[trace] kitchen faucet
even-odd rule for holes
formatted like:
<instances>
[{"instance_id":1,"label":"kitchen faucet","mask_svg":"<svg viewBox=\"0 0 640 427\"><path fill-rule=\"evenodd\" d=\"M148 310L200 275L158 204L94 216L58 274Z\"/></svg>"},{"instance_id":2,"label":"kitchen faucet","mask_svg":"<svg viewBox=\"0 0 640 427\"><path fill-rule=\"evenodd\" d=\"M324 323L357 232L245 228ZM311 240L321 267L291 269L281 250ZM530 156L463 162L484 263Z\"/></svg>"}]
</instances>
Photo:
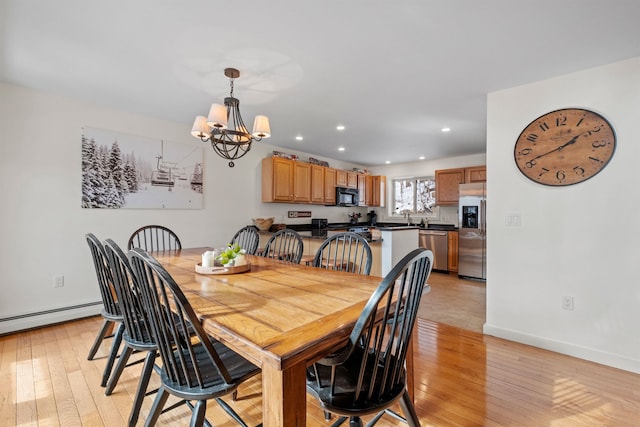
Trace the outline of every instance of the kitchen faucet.
<instances>
[{"instance_id":1,"label":"kitchen faucet","mask_svg":"<svg viewBox=\"0 0 640 427\"><path fill-rule=\"evenodd\" d=\"M404 212L405 217L406 215L407 225L410 225L410 211L406 210Z\"/></svg>"}]
</instances>

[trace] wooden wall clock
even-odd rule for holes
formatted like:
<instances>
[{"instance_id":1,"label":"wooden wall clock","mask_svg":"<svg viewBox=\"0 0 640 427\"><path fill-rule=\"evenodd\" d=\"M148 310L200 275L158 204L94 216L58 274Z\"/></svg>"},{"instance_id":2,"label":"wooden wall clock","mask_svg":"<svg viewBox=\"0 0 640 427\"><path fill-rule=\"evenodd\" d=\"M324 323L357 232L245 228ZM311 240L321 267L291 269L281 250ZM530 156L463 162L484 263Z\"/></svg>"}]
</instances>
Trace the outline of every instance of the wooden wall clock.
<instances>
[{"instance_id":1,"label":"wooden wall clock","mask_svg":"<svg viewBox=\"0 0 640 427\"><path fill-rule=\"evenodd\" d=\"M567 108L549 112L537 118L525 127L517 139L514 151L515 164L525 176L535 182L551 186L566 186L584 181L594 176L607 166L615 151L616 141L615 133L609 122L601 115L589 110L577 108Z\"/></svg>"}]
</instances>

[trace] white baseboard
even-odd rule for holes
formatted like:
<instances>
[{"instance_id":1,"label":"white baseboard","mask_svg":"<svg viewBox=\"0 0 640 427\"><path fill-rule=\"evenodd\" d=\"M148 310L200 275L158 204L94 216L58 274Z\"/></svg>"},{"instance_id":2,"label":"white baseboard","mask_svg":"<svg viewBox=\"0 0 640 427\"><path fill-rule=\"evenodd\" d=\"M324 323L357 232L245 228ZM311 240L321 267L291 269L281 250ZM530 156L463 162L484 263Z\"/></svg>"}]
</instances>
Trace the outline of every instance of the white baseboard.
<instances>
[{"instance_id":1,"label":"white baseboard","mask_svg":"<svg viewBox=\"0 0 640 427\"><path fill-rule=\"evenodd\" d=\"M9 317L0 319L0 335L43 326L76 319L100 314L103 308L102 301L80 305L49 310L41 312Z\"/></svg>"},{"instance_id":2,"label":"white baseboard","mask_svg":"<svg viewBox=\"0 0 640 427\"><path fill-rule=\"evenodd\" d=\"M547 338L526 334L519 331L512 330L496 327L485 323L483 327L484 334L493 336L548 350L612 367L635 373L640 373L640 360L637 360L591 348L580 346L570 343L553 340Z\"/></svg>"}]
</instances>

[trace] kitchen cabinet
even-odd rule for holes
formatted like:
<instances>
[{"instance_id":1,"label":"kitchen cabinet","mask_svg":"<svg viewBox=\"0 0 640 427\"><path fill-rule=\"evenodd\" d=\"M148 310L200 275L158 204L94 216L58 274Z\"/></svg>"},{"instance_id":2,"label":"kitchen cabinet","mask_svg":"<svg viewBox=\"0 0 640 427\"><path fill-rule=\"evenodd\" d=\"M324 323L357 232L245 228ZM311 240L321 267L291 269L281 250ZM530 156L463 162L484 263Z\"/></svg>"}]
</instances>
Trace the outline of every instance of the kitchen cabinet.
<instances>
[{"instance_id":1,"label":"kitchen cabinet","mask_svg":"<svg viewBox=\"0 0 640 427\"><path fill-rule=\"evenodd\" d=\"M325 204L325 169L327 168L317 165L311 165L311 203L316 204Z\"/></svg>"},{"instance_id":2,"label":"kitchen cabinet","mask_svg":"<svg viewBox=\"0 0 640 427\"><path fill-rule=\"evenodd\" d=\"M372 176L372 200L370 206L381 207L385 207L386 195L386 176Z\"/></svg>"},{"instance_id":3,"label":"kitchen cabinet","mask_svg":"<svg viewBox=\"0 0 640 427\"><path fill-rule=\"evenodd\" d=\"M364 205L367 206L372 206L373 200L373 176L367 175L365 177L365 184Z\"/></svg>"},{"instance_id":4,"label":"kitchen cabinet","mask_svg":"<svg viewBox=\"0 0 640 427\"><path fill-rule=\"evenodd\" d=\"M359 197L358 206L369 206L366 202L367 184L367 175L362 174L358 174L357 177L357 181L358 185L357 186L359 194Z\"/></svg>"},{"instance_id":5,"label":"kitchen cabinet","mask_svg":"<svg viewBox=\"0 0 640 427\"><path fill-rule=\"evenodd\" d=\"M458 269L458 231L448 231L447 239L448 245L448 271L451 272L457 273Z\"/></svg>"},{"instance_id":6,"label":"kitchen cabinet","mask_svg":"<svg viewBox=\"0 0 640 427\"><path fill-rule=\"evenodd\" d=\"M465 168L465 183L486 182L486 166L477 166L475 167Z\"/></svg>"},{"instance_id":7,"label":"kitchen cabinet","mask_svg":"<svg viewBox=\"0 0 640 427\"><path fill-rule=\"evenodd\" d=\"M349 188L358 188L358 174L356 173L351 172L347 172L347 185L345 185Z\"/></svg>"},{"instance_id":8,"label":"kitchen cabinet","mask_svg":"<svg viewBox=\"0 0 640 427\"><path fill-rule=\"evenodd\" d=\"M358 206L384 206L386 195L385 187L387 179L383 176L371 176L322 166L279 157L271 157L262 159L262 202L282 202L308 204L336 205L336 186L360 189Z\"/></svg>"},{"instance_id":9,"label":"kitchen cabinet","mask_svg":"<svg viewBox=\"0 0 640 427\"><path fill-rule=\"evenodd\" d=\"M293 171L294 175L293 180L293 197L294 203L311 203L311 164L293 161Z\"/></svg>"},{"instance_id":10,"label":"kitchen cabinet","mask_svg":"<svg viewBox=\"0 0 640 427\"><path fill-rule=\"evenodd\" d=\"M336 201L336 193L335 189L336 185L337 170L332 168L324 168L324 205L335 205Z\"/></svg>"},{"instance_id":11,"label":"kitchen cabinet","mask_svg":"<svg viewBox=\"0 0 640 427\"><path fill-rule=\"evenodd\" d=\"M435 171L436 190L436 204L442 206L457 206L459 199L459 190L458 185L462 183L475 182L482 182L486 181L486 166L476 166L476 167L449 169Z\"/></svg>"},{"instance_id":12,"label":"kitchen cabinet","mask_svg":"<svg viewBox=\"0 0 640 427\"><path fill-rule=\"evenodd\" d=\"M293 202L293 196L294 188L293 181L294 177L293 164L292 160L276 157L262 159L262 202Z\"/></svg>"}]
</instances>

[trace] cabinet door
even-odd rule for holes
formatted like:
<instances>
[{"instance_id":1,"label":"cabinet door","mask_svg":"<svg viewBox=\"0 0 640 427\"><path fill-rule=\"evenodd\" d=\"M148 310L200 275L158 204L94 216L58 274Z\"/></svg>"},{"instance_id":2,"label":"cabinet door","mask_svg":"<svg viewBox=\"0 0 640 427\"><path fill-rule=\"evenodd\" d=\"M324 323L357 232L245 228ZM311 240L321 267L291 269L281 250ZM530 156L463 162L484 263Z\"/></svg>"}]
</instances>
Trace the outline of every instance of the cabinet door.
<instances>
[{"instance_id":1,"label":"cabinet door","mask_svg":"<svg viewBox=\"0 0 640 427\"><path fill-rule=\"evenodd\" d=\"M336 189L335 191L336 183L336 179L337 173L336 169L329 168L325 168L324 175L324 204L329 205L335 205L336 201Z\"/></svg>"},{"instance_id":2,"label":"cabinet door","mask_svg":"<svg viewBox=\"0 0 640 427\"><path fill-rule=\"evenodd\" d=\"M311 165L307 163L302 163L293 161L294 175L294 192L293 194L294 202L303 203L309 203L311 200Z\"/></svg>"},{"instance_id":3,"label":"cabinet door","mask_svg":"<svg viewBox=\"0 0 640 427\"><path fill-rule=\"evenodd\" d=\"M477 166L473 167L465 168L465 183L486 182L486 166Z\"/></svg>"},{"instance_id":4,"label":"cabinet door","mask_svg":"<svg viewBox=\"0 0 640 427\"><path fill-rule=\"evenodd\" d=\"M459 169L435 170L436 192L436 204L443 206L457 206L459 197L459 184L464 183L465 169Z\"/></svg>"},{"instance_id":5,"label":"cabinet door","mask_svg":"<svg viewBox=\"0 0 640 427\"><path fill-rule=\"evenodd\" d=\"M337 170L336 173L336 186L343 187L347 187L347 172L343 170Z\"/></svg>"},{"instance_id":6,"label":"cabinet door","mask_svg":"<svg viewBox=\"0 0 640 427\"><path fill-rule=\"evenodd\" d=\"M293 202L293 161L281 158L272 157L263 159L262 164L262 202Z\"/></svg>"},{"instance_id":7,"label":"cabinet door","mask_svg":"<svg viewBox=\"0 0 640 427\"><path fill-rule=\"evenodd\" d=\"M358 188L358 175L357 173L347 172L347 187L352 188Z\"/></svg>"},{"instance_id":8,"label":"cabinet door","mask_svg":"<svg viewBox=\"0 0 640 427\"><path fill-rule=\"evenodd\" d=\"M358 205L361 206L367 206L366 201L366 186L367 176L362 174L358 174L357 176L357 180L358 184L357 186L359 194L359 200Z\"/></svg>"},{"instance_id":9,"label":"cabinet door","mask_svg":"<svg viewBox=\"0 0 640 427\"><path fill-rule=\"evenodd\" d=\"M366 206L373 206L373 177L368 175L366 176L365 193L365 198L364 202Z\"/></svg>"},{"instance_id":10,"label":"cabinet door","mask_svg":"<svg viewBox=\"0 0 640 427\"><path fill-rule=\"evenodd\" d=\"M311 203L318 204L323 204L325 195L324 188L324 174L325 168L321 166L315 165L311 165Z\"/></svg>"},{"instance_id":11,"label":"cabinet door","mask_svg":"<svg viewBox=\"0 0 640 427\"><path fill-rule=\"evenodd\" d=\"M372 195L371 206L381 207L385 207L386 193L386 176L372 176Z\"/></svg>"},{"instance_id":12,"label":"cabinet door","mask_svg":"<svg viewBox=\"0 0 640 427\"><path fill-rule=\"evenodd\" d=\"M449 231L447 236L448 240L448 272L458 272L458 231Z\"/></svg>"}]
</instances>

